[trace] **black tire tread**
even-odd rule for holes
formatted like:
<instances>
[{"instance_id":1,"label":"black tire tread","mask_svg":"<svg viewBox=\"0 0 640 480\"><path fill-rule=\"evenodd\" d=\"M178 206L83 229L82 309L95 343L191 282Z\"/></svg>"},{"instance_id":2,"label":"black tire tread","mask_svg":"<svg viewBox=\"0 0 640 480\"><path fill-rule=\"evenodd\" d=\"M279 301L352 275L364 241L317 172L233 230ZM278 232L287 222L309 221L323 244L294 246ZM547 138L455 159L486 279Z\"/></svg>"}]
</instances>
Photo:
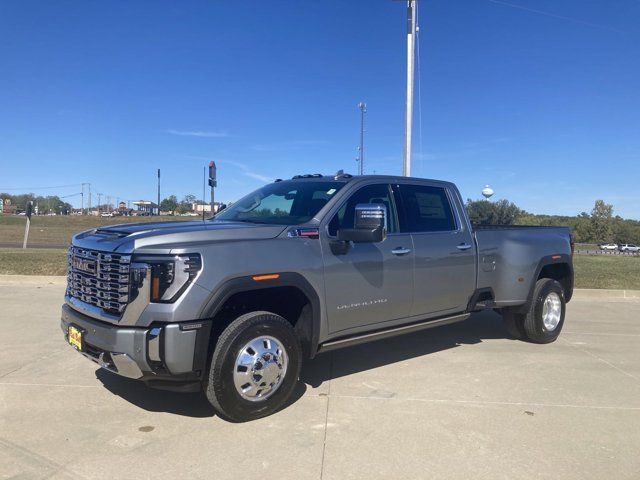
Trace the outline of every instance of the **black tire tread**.
<instances>
[{"instance_id":1,"label":"black tire tread","mask_svg":"<svg viewBox=\"0 0 640 480\"><path fill-rule=\"evenodd\" d=\"M536 312L538 301L542 291L550 286L561 295L564 309L564 291L561 284L554 279L546 278L541 278L536 283L534 290L530 307L524 318L523 326L527 338L530 342L543 344L550 343L556 340L560 333L564 322L564 312L561 322L555 330L550 334L545 334L540 332L540 321L537 317Z\"/></svg>"},{"instance_id":2,"label":"black tire tread","mask_svg":"<svg viewBox=\"0 0 640 480\"><path fill-rule=\"evenodd\" d=\"M524 329L524 319L525 315L516 312L511 309L505 308L502 312L503 321L506 329L509 335L513 338L519 340L525 340L527 337L526 333Z\"/></svg>"},{"instance_id":3,"label":"black tire tread","mask_svg":"<svg viewBox=\"0 0 640 480\"><path fill-rule=\"evenodd\" d=\"M278 409L279 405L251 418L239 418L227 411L220 401L222 394L222 384L214 380L221 377L224 360L229 351L235 338L247 329L257 326L267 321L279 324L282 328L290 330L293 336L297 338L292 325L284 318L271 312L265 311L255 311L241 315L227 326L218 339L211 359L209 373L205 386L205 392L208 399L220 417L234 422L256 419L270 414ZM293 352L287 352L290 358L295 354L298 359L302 359L300 342L296 340ZM299 377L301 362L298 360L295 378Z\"/></svg>"}]
</instances>

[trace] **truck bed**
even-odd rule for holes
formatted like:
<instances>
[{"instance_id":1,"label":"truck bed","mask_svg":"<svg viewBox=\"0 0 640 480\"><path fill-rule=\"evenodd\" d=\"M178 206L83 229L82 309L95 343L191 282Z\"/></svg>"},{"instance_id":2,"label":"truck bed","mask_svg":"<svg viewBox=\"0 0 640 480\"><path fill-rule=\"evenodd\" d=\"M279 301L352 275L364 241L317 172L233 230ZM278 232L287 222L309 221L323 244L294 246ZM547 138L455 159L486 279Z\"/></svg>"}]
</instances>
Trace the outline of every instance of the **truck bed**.
<instances>
[{"instance_id":1,"label":"truck bed","mask_svg":"<svg viewBox=\"0 0 640 480\"><path fill-rule=\"evenodd\" d=\"M479 289L490 288L494 291L496 305L500 307L520 304L527 299L537 275L541 259L546 259L550 262L554 259L561 259L571 256L571 240L570 229L565 227L504 225L483 225L474 227L474 235L478 251L477 285Z\"/></svg>"}]
</instances>

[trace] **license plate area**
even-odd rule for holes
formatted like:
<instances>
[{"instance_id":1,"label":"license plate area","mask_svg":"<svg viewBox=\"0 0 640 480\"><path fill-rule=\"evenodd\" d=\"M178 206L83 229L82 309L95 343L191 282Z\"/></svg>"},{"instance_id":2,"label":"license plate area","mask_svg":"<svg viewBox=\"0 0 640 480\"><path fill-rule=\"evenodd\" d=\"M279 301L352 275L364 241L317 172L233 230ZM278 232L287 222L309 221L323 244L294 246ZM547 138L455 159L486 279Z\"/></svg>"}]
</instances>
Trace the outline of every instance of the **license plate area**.
<instances>
[{"instance_id":1,"label":"license plate area","mask_svg":"<svg viewBox=\"0 0 640 480\"><path fill-rule=\"evenodd\" d=\"M68 334L67 336L69 344L75 348L79 351L83 351L83 330L73 325L68 325Z\"/></svg>"}]
</instances>

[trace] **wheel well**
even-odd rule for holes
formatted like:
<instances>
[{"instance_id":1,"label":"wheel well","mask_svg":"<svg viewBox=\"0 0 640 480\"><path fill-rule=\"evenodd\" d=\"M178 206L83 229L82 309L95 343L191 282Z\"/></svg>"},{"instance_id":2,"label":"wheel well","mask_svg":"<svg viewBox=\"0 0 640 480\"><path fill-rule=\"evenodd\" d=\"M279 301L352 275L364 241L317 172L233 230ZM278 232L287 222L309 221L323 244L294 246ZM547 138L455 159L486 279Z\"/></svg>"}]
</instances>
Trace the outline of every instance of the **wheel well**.
<instances>
[{"instance_id":1,"label":"wheel well","mask_svg":"<svg viewBox=\"0 0 640 480\"><path fill-rule=\"evenodd\" d=\"M231 295L217 311L213 317L213 322L211 336L211 350L215 347L217 339L227 326L239 316L252 311L268 311L281 316L294 326L297 334L300 339L304 353L308 354L311 344L313 324L312 317L312 303L301 289L293 286L279 286L261 289L257 289L239 292Z\"/></svg>"},{"instance_id":2,"label":"wheel well","mask_svg":"<svg viewBox=\"0 0 640 480\"><path fill-rule=\"evenodd\" d=\"M571 286L572 279L571 270L568 264L564 263L558 263L556 264L549 264L544 266L541 270L538 276L538 280L542 278L549 278L558 281L562 286L567 300L570 298L572 290L572 284Z\"/></svg>"}]
</instances>

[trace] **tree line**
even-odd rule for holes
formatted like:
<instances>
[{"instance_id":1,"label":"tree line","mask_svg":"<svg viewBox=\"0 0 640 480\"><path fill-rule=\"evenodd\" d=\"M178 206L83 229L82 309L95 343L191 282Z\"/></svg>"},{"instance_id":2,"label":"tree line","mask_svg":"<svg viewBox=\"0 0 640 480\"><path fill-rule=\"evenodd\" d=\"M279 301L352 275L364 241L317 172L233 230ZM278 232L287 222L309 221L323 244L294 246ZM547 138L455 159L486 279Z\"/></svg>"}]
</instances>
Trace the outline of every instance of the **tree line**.
<instances>
[{"instance_id":1,"label":"tree line","mask_svg":"<svg viewBox=\"0 0 640 480\"><path fill-rule=\"evenodd\" d=\"M170 212L173 214L182 214L192 212L194 204L206 204L206 202L199 200L195 195L189 194L184 196L182 200L179 201L175 195L171 195L160 202L160 210L164 212Z\"/></svg>"},{"instance_id":2,"label":"tree line","mask_svg":"<svg viewBox=\"0 0 640 480\"><path fill-rule=\"evenodd\" d=\"M26 208L27 202L32 201L34 206L38 206L38 214L54 213L58 215L63 215L71 213L73 206L57 196L41 196L31 193L14 195L0 192L0 198L6 203L9 199L9 206L5 206L6 210L16 213L24 211Z\"/></svg>"},{"instance_id":3,"label":"tree line","mask_svg":"<svg viewBox=\"0 0 640 480\"><path fill-rule=\"evenodd\" d=\"M486 200L475 200L467 199L466 206L472 224L483 225L523 225L546 226L570 226L576 242L598 244L614 242L640 244L640 221L632 220L613 215L613 206L601 200L596 200L593 208L590 213L583 212L576 216L543 215L533 214L525 211L506 199L499 200L494 202Z\"/></svg>"}]
</instances>

